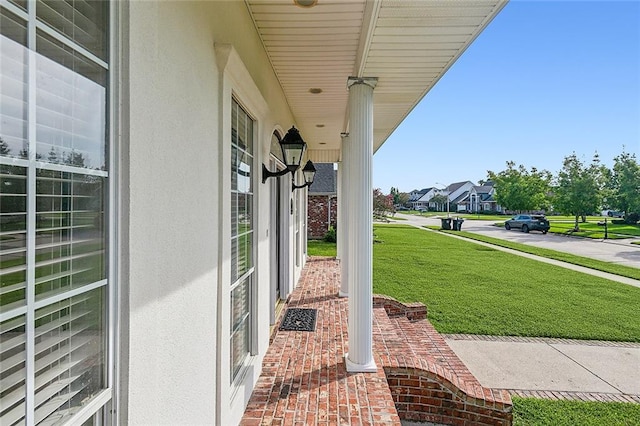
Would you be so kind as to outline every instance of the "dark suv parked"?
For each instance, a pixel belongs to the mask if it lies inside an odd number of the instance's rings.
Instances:
[[[519,228],[523,232],[527,233],[530,231],[535,230],[540,231],[544,234],[546,234],[550,228],[549,222],[544,215],[532,215],[522,214],[516,216],[509,220],[505,221],[505,229],[509,230],[513,228]]]

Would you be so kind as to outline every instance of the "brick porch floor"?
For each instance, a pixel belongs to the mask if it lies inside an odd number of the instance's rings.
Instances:
[[[401,419],[461,425],[483,424],[494,425],[511,425],[511,402],[507,391],[493,391],[480,385],[426,319],[426,310],[422,304],[407,306],[387,297],[374,297],[374,358],[379,370],[374,373],[347,373],[343,355],[348,352],[347,320],[348,299],[337,297],[340,282],[338,262],[332,258],[311,257],[303,270],[299,284],[289,298],[286,308],[317,308],[316,328],[314,332],[276,330],[263,363],[263,370],[246,409],[240,425],[399,425]]]

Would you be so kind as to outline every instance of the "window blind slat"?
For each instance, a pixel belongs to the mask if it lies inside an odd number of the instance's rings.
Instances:
[[[67,305],[54,304],[47,306],[36,311],[36,320],[41,319],[51,314],[64,309],[70,308],[86,301],[90,298],[88,295],[84,295],[81,297],[77,297],[70,300]]]
[[[58,248],[62,246],[73,245],[79,246],[85,243],[100,242],[102,241],[100,239],[92,238],[81,238],[75,239],[65,239],[57,242],[47,243],[41,243],[37,245],[36,250],[40,250],[50,248]]]
[[[42,2],[38,3],[38,17],[51,25],[55,28],[60,29],[64,27],[72,27],[76,41],[78,36],[82,35],[82,40],[90,39],[95,41],[95,37],[91,30],[95,31],[96,24],[88,17],[81,13],[78,8],[63,1],[57,1],[53,2]],[[88,42],[84,41],[79,43],[84,46]],[[69,16],[73,17],[70,20]]]
[[[17,328],[25,325],[25,319],[24,315],[21,315],[13,319],[9,320],[8,320],[3,323],[2,322],[1,334],[4,334],[9,332]]]
[[[17,247],[19,248],[14,248],[2,250],[0,250],[0,258],[3,256],[7,256],[12,254],[21,253],[26,253],[26,248],[22,247]]]
[[[22,271],[26,270],[26,265],[16,265],[18,266],[4,268],[0,270],[0,276],[7,275],[13,273]]]
[[[68,402],[72,398],[83,389],[79,389],[77,390],[69,391],[54,398],[49,400],[35,411],[35,417],[36,423],[41,424],[46,417],[53,413],[59,408]],[[77,377],[66,379],[60,383],[60,388],[57,393],[64,389],[68,384],[73,382]],[[51,419],[47,424],[53,424],[58,419]],[[36,399],[39,397],[36,393]],[[64,411],[68,413],[68,410]]]
[[[25,373],[24,369],[20,369],[0,381],[0,389],[8,389],[25,380]],[[26,360],[26,355],[23,351],[3,361],[3,370],[8,370],[18,365]],[[5,407],[13,405],[16,401],[12,403],[7,399],[9,397],[5,397],[0,400],[0,411],[3,411]],[[23,388],[21,392],[25,392]],[[22,397],[24,397],[23,393]]]
[[[80,391],[81,389],[61,395],[53,399],[49,399],[58,393],[79,377],[78,375],[73,377],[66,378],[46,387],[41,391],[36,393],[35,398],[35,403],[38,408],[36,410],[36,423],[40,422],[46,417],[52,413]],[[0,425],[12,425],[24,418],[25,403],[22,403],[0,418]],[[53,375],[58,371],[52,371]],[[58,377],[54,375],[52,378]],[[63,371],[58,376],[64,372],[64,368]],[[21,391],[24,393],[24,389]]]
[[[0,404],[0,411],[3,411],[16,404],[19,402],[24,400],[25,386],[23,385],[1,399]],[[22,371],[22,381],[24,381],[24,371]],[[5,423],[0,421],[0,424],[4,425]]]
[[[9,352],[8,351],[26,343],[26,335],[22,334],[2,342],[1,350],[0,354],[1,353]]]
[[[70,344],[60,348],[46,356],[38,360],[35,365],[36,374],[57,361],[71,354],[94,340],[94,337],[85,337],[76,339]],[[0,402],[0,411],[4,411],[7,408],[12,406],[20,401],[24,398],[24,385],[3,398]],[[0,383],[0,389],[8,389],[16,385],[25,380],[25,371],[21,369],[3,379]],[[24,351],[3,361],[2,366],[3,370],[8,370],[27,360]],[[67,371],[72,367],[68,364],[65,364]],[[87,354],[81,358],[88,358]]]
[[[25,413],[25,405],[26,404],[22,403],[10,411],[3,415],[0,419],[0,425],[6,426],[12,426],[18,424],[24,425],[25,422],[17,423],[24,419]]]
[[[105,250],[98,250],[90,252],[74,255],[59,257],[49,260],[36,262],[36,268],[37,268],[54,264],[71,261],[102,254]]]
[[[6,236],[22,234],[26,234],[27,233],[23,230],[16,230],[14,231],[10,231],[0,232],[0,236]]]
[[[90,324],[83,327],[84,328],[74,330],[71,334],[63,336],[52,336],[42,341],[36,345],[36,354],[38,355],[44,352],[52,347],[56,346],[90,328]]]
[[[36,403],[43,403],[57,392],[50,393],[53,384],[59,383],[63,380],[52,382],[57,378],[64,374],[69,372],[72,368],[80,363],[84,359],[76,359],[64,364],[54,367],[39,375],[36,375],[35,383],[35,387],[38,391],[36,393]],[[42,398],[38,402],[38,394]]]
[[[92,337],[83,337],[74,339],[70,344],[60,348],[40,359],[36,362],[35,366],[36,374],[40,373],[43,369],[49,366],[59,360],[71,354],[75,351],[89,343],[95,339]]]
[[[26,282],[21,282],[12,285],[0,287],[0,297],[4,294],[6,294],[26,288]]]
[[[36,338],[41,336],[60,327],[68,324],[88,314],[88,311],[82,311],[78,312],[73,312],[71,315],[67,315],[49,322],[42,326],[36,328],[35,333]],[[68,338],[66,334],[63,338]]]
[[[86,268],[82,269],[74,269],[54,274],[52,274],[38,278],[35,282],[36,286],[44,283],[62,278],[65,278],[77,274],[89,271],[92,269],[90,268]]]

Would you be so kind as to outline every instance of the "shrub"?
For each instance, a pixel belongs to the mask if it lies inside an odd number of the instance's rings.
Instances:
[[[328,230],[325,234],[323,238],[324,241],[327,242],[331,242],[333,243],[337,241],[336,236],[336,229],[332,226],[330,226]]]
[[[633,224],[637,223],[640,219],[640,214],[636,213],[631,213],[626,216],[625,217],[625,222],[628,224]]]

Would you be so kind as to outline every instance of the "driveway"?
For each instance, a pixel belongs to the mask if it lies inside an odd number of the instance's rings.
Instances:
[[[620,240],[596,240],[584,238],[564,236],[555,234],[543,234],[539,232],[524,233],[515,230],[508,231],[500,227],[492,226],[497,221],[473,220],[465,220],[462,226],[462,230],[505,240],[568,253],[632,267],[640,268],[640,245],[633,245],[629,243],[630,239]],[[431,225],[440,225],[442,221],[438,218],[433,218],[415,215],[408,215],[398,214],[399,217],[408,219],[397,223],[406,223],[418,226]]]

